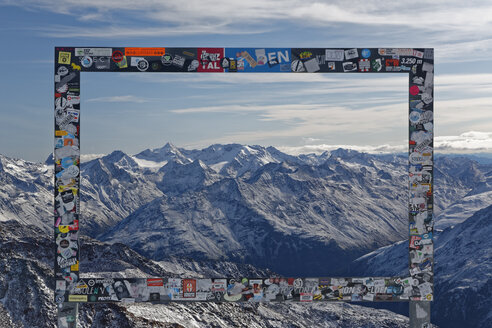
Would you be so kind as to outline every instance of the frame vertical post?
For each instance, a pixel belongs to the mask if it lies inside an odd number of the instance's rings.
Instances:
[[[56,283],[55,290],[55,299],[58,309],[58,327],[77,327],[77,319],[78,303],[67,303],[80,301],[76,295],[67,295],[67,290],[72,290],[79,280],[79,227],[80,205],[80,123],[80,73],[81,67],[72,60],[75,56],[73,48],[55,47],[54,98],[55,113],[54,117],[55,131],[54,139],[55,143],[53,156],[54,162],[54,218],[55,256],[54,270]]]

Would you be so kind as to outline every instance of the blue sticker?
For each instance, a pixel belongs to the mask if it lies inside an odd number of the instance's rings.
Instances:
[[[365,58],[369,58],[371,55],[371,51],[368,49],[363,49],[361,53],[362,57]]]
[[[235,67],[227,69],[225,71],[244,72],[291,72],[291,63],[292,57],[290,48],[225,48],[225,57],[235,63]]]
[[[72,158],[70,157],[66,157],[61,159],[61,164],[62,168],[67,168],[72,165],[76,165],[75,164]]]

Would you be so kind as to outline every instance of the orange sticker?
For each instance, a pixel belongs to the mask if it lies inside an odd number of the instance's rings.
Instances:
[[[125,48],[125,56],[161,56],[165,54],[165,48]]]
[[[76,261],[76,263],[72,265],[71,266],[71,270],[72,272],[77,271],[79,271],[79,261]]]
[[[55,136],[64,136],[68,134],[66,131],[60,130],[56,130],[55,132]]]

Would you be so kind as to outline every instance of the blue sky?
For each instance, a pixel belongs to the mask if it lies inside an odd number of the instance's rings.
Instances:
[[[0,37],[2,42],[0,84],[0,154],[37,161],[44,160],[53,149],[53,55],[55,46],[264,47],[435,47],[435,144],[437,152],[492,152],[492,67],[489,62],[492,51],[492,3],[488,1],[434,1],[430,4],[423,1],[302,1],[294,0],[272,1],[131,1],[123,0],[17,1],[0,0]],[[160,147],[169,141],[181,147],[200,148],[215,143],[231,143],[273,145],[289,153],[319,152],[343,146],[365,151],[405,150],[407,141],[407,77],[403,74],[362,75],[328,74],[155,74],[83,73],[81,90],[81,150],[83,154],[107,153],[117,148],[132,154],[147,148]]]

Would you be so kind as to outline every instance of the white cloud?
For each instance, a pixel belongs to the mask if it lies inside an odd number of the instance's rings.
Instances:
[[[435,145],[436,151],[441,152],[453,153],[454,152],[492,152],[492,132],[469,131],[461,134],[457,136],[436,136],[434,141]]]
[[[85,101],[90,102],[94,102],[113,103],[146,103],[151,101],[151,99],[139,97],[132,95],[125,95],[123,96],[114,96],[102,97],[92,98]]]
[[[487,58],[492,48],[492,2],[483,0],[470,3],[459,1],[399,1],[381,0],[320,2],[315,0],[253,0],[237,3],[226,0],[189,0],[185,2],[146,0],[64,0],[0,0],[2,5],[13,5],[28,9],[41,9],[61,14],[73,16],[85,25],[77,26],[77,20],[74,25],[43,27],[37,31],[53,37],[125,38],[133,36],[158,36],[214,34],[252,34],[285,28],[289,24],[306,27],[317,28],[343,27],[346,32],[339,36],[341,40],[349,36],[354,39],[351,28],[365,26],[372,29],[368,34],[374,33],[375,37],[368,39],[370,47],[374,40],[381,40],[377,36],[384,37],[385,44],[392,44],[396,46],[406,46],[410,42],[420,46],[435,47],[437,58],[441,61],[467,61]],[[87,26],[87,21],[96,21],[97,26]],[[361,38],[360,31],[355,35]]]
[[[365,146],[353,145],[342,144],[338,145],[320,144],[313,145],[307,145],[294,147],[282,146],[277,146],[276,148],[283,152],[293,155],[306,154],[312,153],[319,154],[328,151],[334,150],[339,148],[356,150],[356,151],[368,153],[386,153],[403,152],[407,150],[407,147],[403,146],[382,145],[374,146],[369,145]]]

